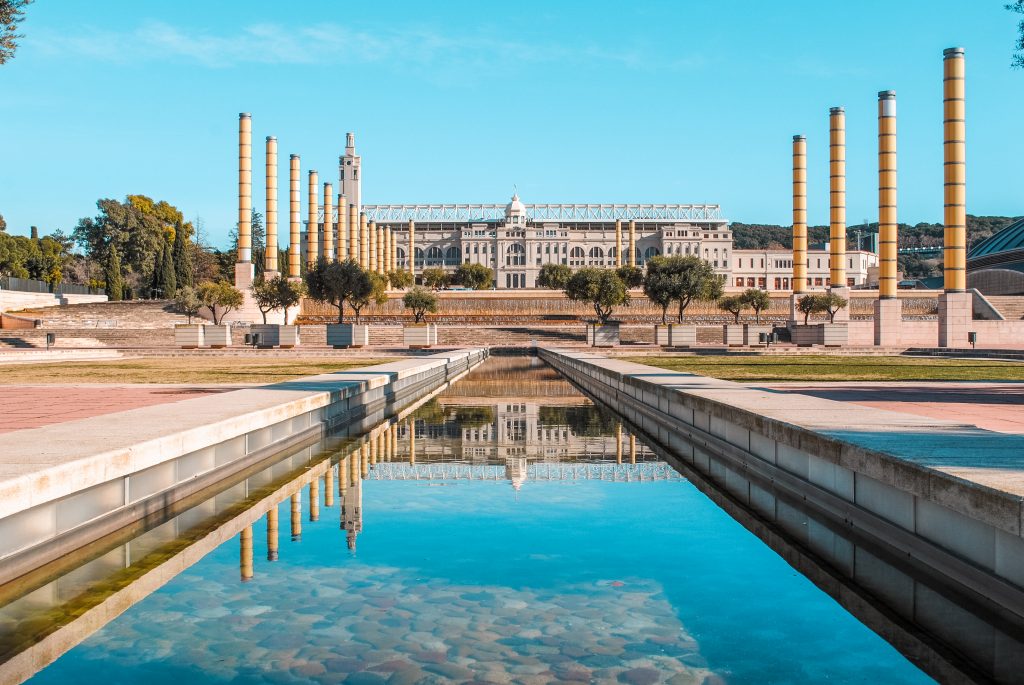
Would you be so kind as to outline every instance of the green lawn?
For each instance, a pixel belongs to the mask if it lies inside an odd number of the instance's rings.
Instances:
[[[721,379],[746,382],[785,381],[1024,381],[1024,363],[981,360],[965,360],[897,357],[818,355],[784,356],[695,356],[691,355],[669,356],[652,356],[624,357],[625,360],[675,371],[688,372]]]

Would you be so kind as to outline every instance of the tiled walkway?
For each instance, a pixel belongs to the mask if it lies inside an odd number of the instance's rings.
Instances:
[[[754,386],[767,390],[801,394],[923,416],[970,424],[989,430],[1006,433],[1024,434],[1024,383],[921,382],[829,382],[817,383],[796,382]]]
[[[49,425],[144,407],[178,401],[208,394],[227,392],[238,388],[234,386],[136,385],[115,385],[91,384],[87,385],[12,385],[0,386],[0,433]]]

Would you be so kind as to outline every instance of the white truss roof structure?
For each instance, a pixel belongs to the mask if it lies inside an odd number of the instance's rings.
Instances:
[[[525,204],[526,216],[533,222],[555,221],[578,222],[604,222],[618,220],[693,222],[723,222],[719,205],[705,204]],[[503,220],[506,215],[506,204],[394,204],[390,205],[363,205],[362,210],[369,220],[377,222],[462,222]]]

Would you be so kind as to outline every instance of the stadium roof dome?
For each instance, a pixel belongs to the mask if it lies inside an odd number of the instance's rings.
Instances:
[[[967,255],[969,259],[1016,250],[1024,249],[1024,219],[1020,219],[974,246]]]

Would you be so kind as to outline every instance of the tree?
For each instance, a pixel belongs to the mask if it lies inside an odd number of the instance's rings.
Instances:
[[[187,285],[178,289],[175,299],[175,307],[178,312],[185,314],[188,318],[188,323],[191,324],[192,318],[198,315],[200,309],[204,306],[202,302],[199,298],[196,291],[192,286]]]
[[[805,314],[804,325],[808,325],[809,321],[809,316],[812,314],[823,312],[821,300],[822,296],[817,294],[806,294],[797,300],[797,310]]]
[[[23,21],[25,8],[33,0],[0,0],[0,66],[12,59],[18,46],[17,40],[23,36],[16,33],[18,25]]]
[[[319,302],[335,306],[338,310],[338,324],[343,323],[344,303],[352,298],[361,296],[373,288],[367,274],[355,261],[333,262],[320,258],[312,268],[307,270],[305,277],[306,288],[310,297]]]
[[[537,279],[537,286],[540,287],[555,290],[564,290],[568,282],[572,275],[572,270],[568,265],[549,263],[543,265]]]
[[[829,292],[819,296],[820,300],[821,311],[827,312],[831,323],[834,323],[834,318],[837,312],[848,305],[848,300],[833,292]]]
[[[386,275],[387,279],[393,289],[399,290],[403,290],[413,285],[414,279],[412,273],[406,270],[398,269],[399,270],[389,271]]]
[[[263,323],[267,324],[267,316],[270,312],[280,310],[284,311],[287,320],[287,310],[300,302],[304,292],[304,288],[301,283],[294,283],[279,274],[268,281],[261,279],[254,282],[252,288],[252,292],[258,308],[263,316]]]
[[[589,303],[593,308],[601,324],[607,323],[611,315],[613,307],[627,303],[629,298],[626,286],[616,272],[611,270],[588,267],[577,270],[568,281],[565,288],[566,295],[570,300]]]
[[[453,277],[453,281],[474,290],[485,290],[491,288],[494,283],[494,271],[488,267],[482,264],[471,264],[466,263],[458,265]]]
[[[694,255],[687,256],[655,257],[649,260],[647,266],[648,276],[660,279],[660,287],[672,290],[672,300],[678,302],[678,321],[682,323],[685,310],[695,299],[714,301],[722,296],[722,279],[707,262]]]
[[[364,271],[366,283],[362,283],[358,291],[353,293],[349,299],[349,303],[354,312],[356,325],[359,321],[361,309],[372,302],[379,306],[385,304],[388,298],[386,293],[387,281],[383,276],[373,272]]]
[[[220,325],[227,314],[241,306],[245,300],[242,292],[226,281],[222,281],[215,283],[207,281],[199,285],[197,292],[198,297],[203,306],[209,310],[214,325]]]
[[[1015,51],[1011,63],[1012,67],[1024,69],[1024,18],[1018,24],[1018,36],[1015,45]],[[1024,0],[1016,0],[1005,5],[1006,9],[1012,12],[1020,14],[1024,14]]]
[[[719,297],[717,303],[719,308],[734,315],[734,323],[739,324],[740,315],[746,307],[748,303],[742,294]]]
[[[674,278],[672,274],[661,270],[656,258],[649,261],[648,268],[642,283],[644,294],[654,303],[660,306],[662,310],[662,324],[667,324],[667,309],[674,300],[678,291],[678,279]]]
[[[767,291],[755,288],[751,288],[744,291],[741,296],[745,304],[755,311],[755,322],[760,325],[760,312],[771,307],[771,297]]]
[[[1,213],[0,216],[0,232],[6,232],[7,225],[6,221],[2,215]]]
[[[448,277],[443,268],[437,267],[425,268],[421,273],[421,279],[424,286],[433,290],[439,290],[445,287],[448,283]]]
[[[163,247],[162,266],[162,279],[160,288],[165,299],[169,299],[173,297],[177,289],[176,276],[172,254],[172,244],[165,242]]]
[[[104,274],[106,284],[105,291],[110,301],[121,301],[124,289],[119,251],[116,244],[110,246],[107,252],[107,257],[105,265]]]
[[[183,224],[180,220],[176,225],[172,256],[174,265],[176,285],[180,288],[192,286],[194,281],[194,271],[189,239]]]
[[[424,316],[427,312],[436,313],[438,301],[436,295],[432,292],[422,287],[415,287],[406,293],[403,299],[403,303],[404,307],[413,311],[414,319],[415,323],[422,323]]]
[[[639,267],[628,265],[624,265],[619,267],[615,270],[617,275],[627,288],[632,289],[638,288],[642,286],[644,278],[644,271]]]

